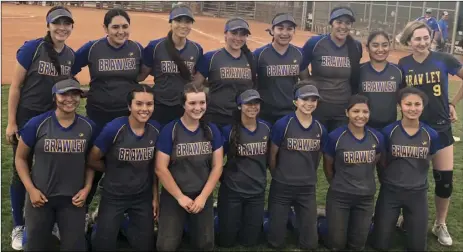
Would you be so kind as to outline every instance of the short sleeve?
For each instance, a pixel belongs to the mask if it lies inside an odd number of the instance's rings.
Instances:
[[[169,123],[165,126],[164,126],[159,135],[158,138],[156,145],[156,149],[161,152],[165,153],[165,154],[170,156],[172,153],[173,147],[172,136],[175,123],[176,125],[177,120],[176,120]]]
[[[208,78],[209,74],[209,68],[211,60],[216,51],[212,51],[204,54],[204,56],[200,58],[199,62],[198,60],[197,70],[204,78]]]
[[[322,149],[323,152],[324,148],[324,147],[327,143],[328,145],[329,137],[328,132],[324,125],[323,125],[320,123],[321,128],[322,132],[321,141],[320,145]]]
[[[32,63],[32,61],[38,47],[42,41],[41,39],[38,39],[34,40],[26,41],[18,50],[16,56],[16,58],[19,63],[24,69],[28,70],[30,67]]]
[[[253,52],[254,62],[255,60],[255,66],[258,67],[259,67],[259,57],[265,47],[266,46],[258,48]]]
[[[361,42],[357,40],[355,40],[356,43],[359,51],[360,59],[363,57],[363,47]]]
[[[462,65],[456,57],[450,54],[444,53],[441,54],[444,56],[444,61],[446,69],[449,74],[454,75],[458,74],[458,73],[462,67]]]
[[[32,118],[26,123],[22,129],[20,129],[19,134],[22,140],[29,148],[33,148],[35,146],[37,133],[39,126],[44,120],[46,117],[43,116],[43,114]]]
[[[284,138],[284,135],[287,123],[288,123],[288,121],[286,117],[279,119],[274,125],[271,130],[271,136],[270,136],[272,143],[273,143],[278,146],[280,146]]]
[[[306,42],[302,48],[302,62],[300,66],[300,71],[306,70],[310,64],[312,60],[313,55],[313,51],[317,42],[323,37],[319,36],[315,36],[313,37],[312,37]]]
[[[161,40],[152,40],[154,41],[150,41],[147,46],[143,49],[143,64],[148,67],[152,68],[153,67],[154,57],[154,49],[159,42]]]
[[[336,156],[336,143],[337,139],[336,137],[337,135],[333,134],[336,132],[332,132],[327,136],[327,140],[325,144],[323,146],[323,153],[333,158]]]
[[[103,129],[99,134],[94,143],[94,146],[98,147],[101,151],[105,155],[110,148],[119,129],[114,123],[115,122],[109,122],[109,123],[105,125]]]
[[[383,137],[383,140],[384,144],[383,144],[385,152],[388,152],[389,150],[389,141],[391,133],[393,128],[397,123],[393,123],[393,124],[387,126],[382,129],[381,132],[380,132]]]
[[[381,153],[385,151],[385,144],[384,137],[382,133],[377,131],[373,129],[371,129],[372,132],[376,137],[378,141],[378,143],[376,147],[376,154],[377,154]]]
[[[443,148],[441,143],[440,140],[438,133],[436,131],[429,127],[427,127],[427,129],[430,135],[431,141],[430,149],[430,153],[428,154],[433,155],[437,153],[437,152]]]
[[[229,137],[232,127],[231,125],[227,125],[222,128],[223,144],[224,150],[224,154],[227,154],[229,149]]]
[[[212,150],[215,151],[223,146],[223,139],[222,135],[220,131],[215,124],[210,123],[209,126],[212,132],[213,137],[212,144]]]
[[[93,45],[96,41],[89,41],[80,48],[75,52],[75,62],[73,66],[72,67],[72,75],[76,75],[80,72],[83,67],[87,66],[89,62],[88,61],[90,50]]]

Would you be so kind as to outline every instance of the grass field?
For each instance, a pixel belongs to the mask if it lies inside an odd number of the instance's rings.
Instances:
[[[447,224],[455,245],[449,248],[440,245],[430,231],[434,220],[434,184],[431,171],[429,174],[430,187],[428,191],[429,205],[430,212],[429,219],[428,249],[431,251],[463,251],[463,214],[460,209],[463,205],[463,187],[460,185],[463,180],[463,143],[457,143],[455,146],[455,158],[454,189]],[[5,136],[4,136],[7,123],[7,108],[8,86],[6,85],[1,87],[2,98],[1,100],[2,108],[1,106],[2,115],[1,122],[2,152],[1,167],[2,171],[1,182],[1,192],[2,200],[1,204],[2,210],[1,217],[1,250],[6,251],[11,250],[10,243],[11,243],[10,234],[12,227],[12,221],[10,201],[9,188],[11,176],[12,158],[12,150],[10,146],[6,144]],[[318,173],[317,201],[319,206],[325,206],[325,197],[328,187],[323,172],[320,166]],[[463,129],[461,121],[463,118],[463,107],[461,102],[457,110],[461,120],[454,125],[454,135],[463,137]],[[403,235],[397,231],[397,237],[394,244],[394,250],[403,250]],[[288,235],[288,249],[294,249],[296,244],[295,236]],[[450,87],[450,92],[452,96],[455,94],[457,86],[455,81]],[[85,114],[84,105],[84,100],[79,109],[80,113]],[[269,250],[263,245],[251,250]],[[232,249],[233,251],[240,250],[250,250],[237,247]],[[321,245],[319,250],[326,250]],[[218,248],[218,250],[224,251],[226,250]]]

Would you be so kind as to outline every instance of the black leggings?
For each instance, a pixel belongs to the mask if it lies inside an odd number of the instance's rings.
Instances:
[[[426,251],[427,245],[428,215],[427,189],[417,190],[392,189],[388,186],[382,185],[377,199],[374,219],[373,238],[373,247],[379,250],[386,251],[390,249],[391,240],[396,227],[396,223],[401,210],[403,211],[404,220],[407,231],[406,244],[407,251]]]

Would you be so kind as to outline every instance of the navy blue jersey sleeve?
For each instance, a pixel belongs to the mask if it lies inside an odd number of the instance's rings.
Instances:
[[[430,26],[431,30],[435,31],[439,31],[439,26],[437,20],[433,17],[430,18],[433,20],[433,21]],[[429,25],[429,22],[428,23]]]
[[[229,138],[232,127],[232,125],[227,125],[222,128],[223,142],[224,151],[224,155],[228,153],[229,147],[230,141],[229,143]]]
[[[344,132],[345,128],[346,127],[342,126],[329,133],[327,138],[327,142],[324,146],[323,152],[327,155],[333,158],[335,158],[336,154],[336,145],[342,133]]]
[[[429,134],[430,136],[431,142],[430,149],[430,153],[428,154],[433,155],[437,153],[437,152],[443,148],[442,144],[441,144],[438,132],[433,129],[429,126],[428,125],[424,125],[424,127]]]
[[[390,136],[392,132],[392,131],[397,125],[401,121],[397,121],[395,122],[390,124],[383,128],[381,131],[383,138],[384,145],[384,149],[386,152],[389,151],[389,144]]]
[[[203,57],[200,58],[197,65],[197,71],[201,73],[204,78],[208,78],[209,74],[209,70],[210,64],[212,57],[216,52],[217,51],[211,51],[206,53],[205,53]]]
[[[223,139],[222,135],[220,131],[216,125],[212,123],[209,123],[209,126],[212,132],[212,134],[213,138],[211,143],[212,147],[213,152],[214,151],[222,147],[223,145]]]
[[[36,39],[34,40],[30,40],[25,42],[18,50],[16,56],[16,58],[19,63],[24,69],[28,70],[30,66],[32,63],[33,58],[38,46],[44,40],[42,39]]]
[[[369,129],[376,137],[378,141],[378,143],[376,147],[376,153],[378,154],[384,152],[385,148],[384,149],[385,145],[384,137],[382,133],[372,128],[369,128]]]
[[[270,136],[272,143],[273,143],[278,146],[280,146],[284,138],[284,136],[287,124],[288,124],[289,118],[290,117],[286,116],[277,121],[273,126],[271,130],[271,136]]]
[[[161,40],[162,39],[156,39],[158,40],[153,40],[149,42],[147,46],[143,49],[143,54],[142,59],[143,57],[143,64],[148,67],[152,68],[153,67],[154,55],[154,50],[156,46]]]
[[[201,45],[195,42],[194,42],[198,48],[199,50],[198,54],[199,56],[197,60],[197,64],[201,59],[201,57],[202,59],[204,55],[204,51]]]
[[[166,154],[170,156],[172,154],[173,146],[173,138],[172,140],[174,126],[177,122],[179,120],[174,120],[163,127],[159,135],[157,140],[156,147],[157,150]]]
[[[117,133],[122,126],[123,124],[118,118],[106,124],[102,130],[99,134],[94,143],[94,145],[100,149],[103,154],[106,154],[107,152],[110,148],[113,143],[114,139],[115,138]]]
[[[444,53],[441,54],[444,56],[444,62],[447,69],[447,72],[452,75],[454,75],[458,74],[458,73],[462,67],[462,65],[456,57],[450,54]]]
[[[79,115],[80,117],[89,123],[91,128],[92,134],[88,147],[92,147],[97,137],[98,137],[96,129],[96,125],[92,120],[87,117]]]
[[[160,123],[158,121],[150,119],[148,122],[148,123],[152,125],[160,132],[161,128],[162,128]]]
[[[360,60],[363,56],[363,52],[362,43],[360,41],[356,40],[354,40],[356,44],[359,51],[360,56]]]
[[[321,142],[320,144],[322,152],[324,151],[324,147],[327,143],[328,144],[329,139],[329,135],[327,130],[325,126],[320,123],[320,124],[322,131]]]
[[[312,56],[314,48],[317,43],[322,37],[321,35],[317,36],[314,36],[309,39],[304,45],[302,49],[302,62],[300,66],[300,71],[306,70],[310,64],[312,60]]]
[[[81,70],[83,68],[88,65],[88,63],[89,53],[92,46],[96,41],[89,41],[80,48],[75,52],[75,61],[73,66],[72,67],[71,72],[72,70],[72,75],[77,75]]]
[[[50,117],[52,112],[49,111],[34,117],[29,120],[19,132],[19,134],[24,143],[30,148],[33,148],[36,142],[37,131],[40,125],[46,118]]]
[[[259,59],[259,57],[262,52],[266,46],[261,46],[263,47],[258,48],[253,52],[253,56],[255,61],[255,66],[258,67]]]

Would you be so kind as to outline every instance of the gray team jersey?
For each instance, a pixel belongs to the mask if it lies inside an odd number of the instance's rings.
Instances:
[[[128,40],[126,44],[121,47],[116,49],[109,45],[106,38],[103,38],[94,42],[91,46],[88,53],[88,65],[91,77],[90,88],[87,99],[87,105],[102,111],[114,112],[127,110],[127,105],[126,98],[128,93],[138,84],[137,77],[140,71],[142,56],[142,49],[140,45],[134,41]]]
[[[224,48],[206,53],[198,67],[198,71],[200,71],[203,76],[208,78],[210,99],[206,113],[223,115],[231,117],[237,105],[235,99],[237,94],[253,87],[251,69],[246,57],[243,52],[239,58],[235,58],[229,54]]]
[[[59,75],[50,59],[44,45],[45,42],[40,41],[33,56],[31,64],[28,70],[20,92],[20,97],[19,106],[32,110],[44,112],[51,109],[53,103],[52,88],[55,82],[53,78]],[[70,75],[72,66],[73,66],[75,58],[74,53],[71,48],[65,45],[62,51],[58,55],[58,59],[61,66],[61,75]]]
[[[252,195],[264,193],[266,187],[267,155],[268,145],[270,134],[270,126],[266,123],[258,119],[257,127],[256,130],[252,132],[244,127],[240,127],[240,136],[237,157],[233,160],[228,159],[227,163],[223,171],[223,181],[231,190],[248,195]],[[223,128],[225,141],[224,148],[227,152],[230,148],[232,126],[230,125]]]
[[[368,124],[370,126],[377,129],[383,128],[387,125],[396,121],[397,119],[397,92],[405,86],[403,82],[402,73],[398,66],[389,62],[383,71],[378,72],[371,66],[370,61],[361,65],[360,70],[360,83],[359,92],[369,98],[370,102],[370,116]]]
[[[262,112],[265,114],[270,114],[278,116],[283,116],[293,111],[293,89],[298,80],[299,75],[300,65],[302,62],[302,53],[300,49],[290,44],[286,52],[282,55],[277,52],[271,44],[269,44],[257,49],[254,53],[254,57],[257,63],[258,75],[258,90],[264,102],[262,105]]]
[[[34,151],[34,161],[31,171],[31,178],[34,184],[46,197],[61,196],[73,196],[84,187],[85,179],[86,155],[93,139],[93,123],[89,120],[77,114],[72,126],[64,128],[59,124],[54,111],[49,111],[31,119],[21,131],[21,139]]]
[[[433,129],[424,123],[420,123],[420,129],[415,135],[411,136],[405,131],[400,120],[389,125],[382,130],[386,140],[387,156],[387,167],[381,170],[381,184],[391,186],[396,189],[417,190],[426,189],[428,186],[428,172],[430,161],[433,155],[441,148],[438,133]]]
[[[140,136],[135,135],[130,127],[127,117],[119,117],[108,123],[97,138],[95,144],[105,155],[105,176],[103,180],[103,193],[108,196],[117,197],[129,197],[137,195],[143,195],[151,193],[153,183],[154,169],[155,146],[159,133],[159,123],[150,120],[146,125],[144,134]]]
[[[326,129],[314,118],[312,123],[308,128],[304,128],[300,123],[294,113],[293,113],[282,118],[276,122],[272,129],[272,143],[276,144],[279,148],[273,179],[281,183],[290,185],[299,186],[316,185],[317,181],[317,170],[321,155],[322,147],[327,137]]]
[[[187,81],[180,76],[178,68],[171,56],[169,56],[166,46],[167,38],[164,38],[150,42],[147,48],[154,47],[151,55],[152,59],[152,71],[151,73],[154,77],[155,84],[153,88],[155,96],[155,100],[157,104],[161,104],[169,106],[179,105],[180,103],[181,94]],[[183,60],[193,76],[194,74],[196,65],[202,54],[202,48],[194,42],[187,40],[184,48],[178,52]],[[148,60],[144,60],[144,64],[147,64]]]
[[[355,138],[347,126],[342,126],[329,134],[329,139],[328,144],[324,147],[325,153],[334,159],[334,176],[330,185],[330,190],[356,195],[362,195],[367,196],[374,195],[376,191],[375,175],[376,165],[376,155],[382,151],[383,143],[381,133],[369,128],[365,128],[365,134],[364,138],[360,140]]]

